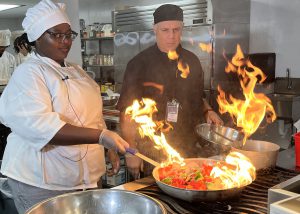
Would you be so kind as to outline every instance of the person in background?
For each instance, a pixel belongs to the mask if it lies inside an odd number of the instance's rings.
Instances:
[[[174,129],[165,134],[168,143],[185,158],[190,157],[206,156],[201,152],[201,148],[197,148],[197,138],[194,129],[196,125],[202,121],[218,124],[224,123],[203,98],[203,73],[199,59],[191,52],[183,48],[180,44],[183,25],[183,12],[181,8],[175,5],[169,4],[165,4],[156,9],[154,13],[154,25],[153,29],[156,36],[156,44],[143,51],[129,61],[126,69],[120,97],[117,108],[120,110],[121,127],[122,135],[130,145],[131,147],[136,148],[143,154],[159,162],[165,159],[164,152],[154,149],[154,143],[147,140],[140,140],[136,132],[137,128],[136,124],[124,113],[126,108],[132,105],[134,99],[149,98],[153,99],[157,104],[156,120],[165,120],[173,126]],[[139,177],[140,169],[143,162],[138,157],[126,154],[126,162],[128,169],[135,179]],[[190,74],[185,78],[180,77],[180,72],[177,67],[177,61],[181,61],[189,66],[190,70]],[[145,176],[151,174],[153,167],[145,162],[143,170]],[[179,56],[179,60],[170,60],[168,57],[168,51],[176,51]]]
[[[1,168],[1,173],[7,177],[18,213],[23,213],[33,205],[46,199],[65,193],[93,188],[97,188],[97,183],[106,170],[104,154],[104,146],[108,149],[116,174],[119,168],[119,160],[116,152],[124,153],[129,144],[117,134],[106,129],[102,113],[102,101],[99,87],[80,66],[65,61],[73,41],[77,35],[71,28],[69,19],[65,11],[65,4],[55,3],[50,0],[43,0],[28,10],[22,24],[28,37],[29,42],[34,42],[36,52],[27,60],[17,67],[11,78],[0,99],[0,121],[13,131],[8,137]]]
[[[16,53],[15,58],[16,62],[16,66],[20,65],[22,63],[30,57],[31,55],[32,48],[28,40],[27,35],[28,34],[24,33],[23,34],[15,39],[14,44],[14,49]]]
[[[10,45],[10,40],[11,34],[10,30],[6,29],[8,30],[0,30],[0,85],[6,85],[8,82],[16,66],[15,58],[13,55],[6,51],[6,50]]]

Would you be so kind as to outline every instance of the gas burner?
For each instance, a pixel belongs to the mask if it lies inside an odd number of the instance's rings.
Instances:
[[[156,199],[160,201],[164,206],[169,214],[192,214],[196,213],[211,214],[236,213],[255,214],[264,214],[268,212],[268,189],[277,184],[287,180],[298,175],[298,173],[294,171],[277,167],[276,168],[263,170],[258,171],[256,180],[251,184],[245,187],[245,188],[240,195],[233,199],[228,200],[224,201],[208,202],[203,202],[191,203],[174,198],[161,191],[157,185],[155,184],[145,188],[138,190],[140,192]]]

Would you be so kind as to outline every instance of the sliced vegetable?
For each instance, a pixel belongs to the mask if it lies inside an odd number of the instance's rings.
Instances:
[[[159,174],[159,178],[162,182],[175,187],[184,189],[193,190],[214,190],[223,189],[224,187],[222,184],[221,180],[217,178],[213,178],[210,174],[213,168],[213,166],[204,163],[200,166],[193,164],[188,164],[190,165],[181,166],[177,164],[171,164],[165,167],[162,167],[158,169]]]

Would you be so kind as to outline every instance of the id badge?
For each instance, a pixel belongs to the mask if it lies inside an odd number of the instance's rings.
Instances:
[[[167,102],[167,118],[166,118],[168,122],[177,122],[178,116],[179,103],[175,100],[171,101],[173,102]]]

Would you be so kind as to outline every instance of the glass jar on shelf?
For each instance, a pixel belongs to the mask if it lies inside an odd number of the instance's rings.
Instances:
[[[89,38],[94,38],[95,36],[95,26],[93,25],[89,25]]]
[[[113,64],[113,62],[112,55],[108,55],[107,65],[112,66]]]
[[[89,62],[89,56],[85,55],[84,54],[83,59],[84,64],[88,64]]]
[[[94,23],[95,37],[100,38],[101,36],[101,29],[102,27],[100,23],[98,22],[96,22]]]
[[[87,39],[88,37],[89,39],[89,32],[86,30],[84,30],[83,33],[83,38]]]
[[[101,54],[97,56],[99,56],[99,65],[101,65],[102,67],[103,63],[103,55]]]
[[[107,55],[103,55],[103,65],[106,66],[108,65],[108,56]]]

